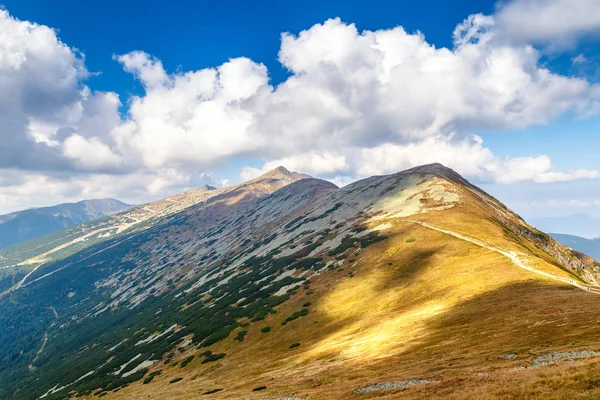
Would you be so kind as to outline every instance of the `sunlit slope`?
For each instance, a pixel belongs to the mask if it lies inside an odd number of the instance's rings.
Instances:
[[[394,398],[506,398],[523,397],[558,398],[591,390],[586,383],[599,373],[574,363],[585,372],[560,371],[559,377],[550,382],[540,370],[531,368],[537,357],[553,353],[600,349],[600,296],[584,289],[594,290],[597,264],[573,254],[533,229],[491,197],[458,180],[448,171],[432,166],[402,176],[377,178],[336,191],[319,200],[328,204],[343,204],[327,216],[331,227],[346,218],[386,238],[365,248],[353,246],[339,252],[339,239],[330,245],[325,259],[329,267],[306,276],[310,279],[291,292],[291,298],[275,308],[276,312],[259,321],[246,320],[225,339],[209,347],[181,349],[150,368],[148,373],[160,371],[148,384],[137,382],[116,392],[106,391],[106,397],[118,399],[154,398],[193,399],[204,393],[212,398],[295,398],[328,399],[377,397]],[[408,382],[412,380],[433,380],[404,389],[374,390],[366,395],[354,391],[378,382]],[[201,364],[206,350],[227,356],[215,362]],[[581,383],[566,384],[568,377],[579,374]],[[505,388],[507,379],[520,383],[513,388]],[[381,185],[384,195],[373,196],[373,191]],[[398,179],[394,185],[380,183],[386,179]],[[304,315],[285,321],[304,309]],[[180,363],[194,355],[183,369]],[[311,231],[311,221],[302,228]],[[584,359],[595,354],[581,353]],[[559,367],[547,366],[546,372]],[[556,257],[569,261],[564,265]]]
[[[529,366],[551,371],[556,360],[590,360],[598,354],[598,266],[590,259],[571,251],[526,224],[518,216],[447,168],[435,163],[388,176],[373,177],[342,187],[277,169],[252,181],[233,187],[210,191],[203,200],[186,207],[187,195],[169,202],[172,211],[61,259],[45,262],[0,299],[0,385],[0,398],[36,399],[97,398],[193,399],[203,395],[219,398],[297,398],[328,399],[397,396],[420,398],[473,397],[475,379],[490,388],[478,397],[516,397],[501,384],[509,373],[526,385],[544,386]],[[562,371],[565,379],[580,372]]]
[[[533,357],[558,351],[577,350],[599,346],[600,329],[597,325],[600,307],[595,296],[516,268],[497,255],[417,226],[389,240],[394,242],[395,257],[386,256],[388,244],[383,242],[368,250],[355,268],[345,264],[338,270],[327,272],[310,286],[314,294],[301,290],[272,317],[233,332],[228,339],[210,348],[215,353],[226,353],[227,357],[215,364],[200,364],[202,349],[182,353],[177,358],[181,360],[194,353],[196,357],[187,367],[158,365],[155,369],[163,372],[148,385],[135,384],[109,396],[116,398],[191,398],[217,387],[224,390],[212,395],[216,398],[254,398],[252,389],[266,385],[268,395],[335,399],[350,396],[361,397],[351,392],[370,383],[425,378],[436,378],[429,388],[413,388],[402,392],[402,397],[411,394],[418,398],[425,392],[432,396],[452,393],[458,397],[479,375],[504,372],[518,366],[530,366]],[[306,302],[311,302],[308,315],[282,325],[283,320],[302,308]],[[233,339],[241,329],[249,331],[242,343]],[[515,361],[498,358],[504,354],[517,354]],[[177,384],[169,384],[170,379],[185,378]],[[272,329],[267,333],[260,332],[266,325]],[[446,380],[456,387],[448,390]],[[300,343],[299,347],[289,349],[295,343]],[[416,240],[407,245],[408,238]]]

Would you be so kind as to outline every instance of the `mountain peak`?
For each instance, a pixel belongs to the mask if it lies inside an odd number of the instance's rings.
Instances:
[[[211,185],[207,184],[206,184],[197,188],[197,190],[208,191],[216,190],[217,188]]]
[[[0,267],[12,275],[0,280],[0,296],[14,292],[23,306],[13,307],[10,296],[1,297],[0,316],[25,321],[0,338],[0,365],[0,398],[61,398],[96,394],[110,398],[171,398],[202,389],[220,399],[245,398],[256,390],[268,390],[269,397],[311,393],[328,399],[370,391],[369,382],[401,378],[423,383],[426,389],[402,390],[411,398],[434,397],[482,364],[481,369],[514,374],[515,362],[525,366],[531,360],[550,360],[573,338],[572,351],[589,346],[591,336],[599,333],[600,305],[585,282],[597,283],[600,271],[591,259],[563,247],[525,223],[489,195],[469,185],[455,172],[436,162],[392,175],[371,177],[337,189],[332,183],[277,168],[249,182],[208,192],[191,191],[139,207],[125,213],[30,243],[16,252],[0,252]],[[579,337],[556,323],[557,315],[548,312],[548,302],[560,302],[561,321],[570,321],[589,313]],[[343,371],[351,362],[356,379],[348,380],[332,371]],[[24,304],[43,305],[45,313],[31,319],[31,309]],[[498,329],[497,339],[482,340],[482,330]],[[316,375],[328,379],[327,387],[315,387]],[[255,360],[261,354],[258,367],[239,360]],[[507,343],[512,343],[510,356],[497,358],[507,350]],[[299,379],[282,380],[282,371]],[[545,340],[550,328],[555,342]],[[455,357],[468,349],[469,358]],[[27,335],[35,340],[13,340]],[[580,290],[565,290],[568,284]],[[99,334],[94,326],[105,327]]]
[[[292,172],[291,172],[286,168],[282,166],[279,166],[265,173],[258,178],[275,178],[283,176],[287,177],[292,175]]]
[[[308,175],[290,171],[286,168],[282,166],[278,166],[278,167],[263,174],[251,181],[274,180],[283,180],[292,182],[298,180],[312,177]]]
[[[279,166],[277,167],[270,172],[274,172],[283,174],[290,175],[291,173],[288,169],[283,166]]]
[[[407,170],[404,172],[411,173],[432,173],[447,176],[454,176],[459,174],[450,168],[443,165],[443,164],[436,162],[437,163],[424,164]]]

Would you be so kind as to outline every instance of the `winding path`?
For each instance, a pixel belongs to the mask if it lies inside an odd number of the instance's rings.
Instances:
[[[488,244],[478,239],[445,229],[437,227],[428,223],[414,220],[400,220],[403,222],[414,223],[422,226],[454,237],[474,244],[500,254],[510,259],[517,267],[560,282],[569,284],[580,289],[591,293],[600,294],[600,287],[582,285],[578,283],[573,279],[558,277],[552,274],[542,271],[536,269],[527,265],[520,259],[519,254],[513,251],[509,251],[503,250]]]
[[[40,355],[42,354],[46,344],[48,340],[48,333],[50,329],[54,327],[58,318],[58,314],[56,310],[53,306],[46,307],[49,308],[53,312],[55,319],[56,320],[52,322],[50,326],[44,334],[43,338],[43,342],[41,347],[36,354],[36,356],[28,366],[29,371],[33,371],[37,368],[34,365],[37,361]]]
[[[4,296],[5,295],[9,294],[14,291],[19,289],[25,282],[27,278],[43,265],[47,264],[44,262],[35,267],[28,273],[16,284],[3,292],[0,293],[0,298]]]

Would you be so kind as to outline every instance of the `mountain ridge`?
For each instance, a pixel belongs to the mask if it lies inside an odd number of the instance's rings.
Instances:
[[[592,239],[600,237],[600,220],[584,213],[578,213],[562,217],[533,218],[529,221],[536,227],[547,232],[552,232],[560,234],[568,234],[582,237],[588,239]]]
[[[565,234],[551,233],[550,234],[553,238],[562,244],[582,253],[586,254],[595,259],[600,261],[600,238],[591,239],[583,238],[578,236]]]
[[[595,286],[600,269],[591,259],[577,256],[528,224],[498,201],[456,175],[454,171],[435,164],[391,175],[373,177],[339,188],[327,181],[276,171],[277,183],[270,178],[178,198],[179,205],[165,199],[118,217],[124,220],[153,212],[151,223],[130,228],[63,258],[48,261],[32,272],[20,287],[0,299],[0,324],[9,321],[20,329],[0,333],[0,397],[57,399],[72,396],[124,399],[161,398],[190,399],[207,392],[214,398],[253,398],[255,388],[272,398],[360,398],[364,390],[400,398],[474,398],[480,385],[487,387],[491,396],[505,389],[506,374],[521,383],[525,394],[533,384],[539,391],[546,383],[533,375],[532,363],[554,352],[582,352],[600,338],[600,309]],[[397,382],[399,390],[378,389],[372,382]],[[510,389],[514,398],[522,394],[518,385]],[[548,310],[560,303],[560,312]]]
[[[64,203],[52,206],[32,208],[7,214],[0,215],[0,248],[5,247],[51,233],[58,230],[115,214],[126,210],[134,206],[110,198],[103,199],[92,199],[71,203]]]

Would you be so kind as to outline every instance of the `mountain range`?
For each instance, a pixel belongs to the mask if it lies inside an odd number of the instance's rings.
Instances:
[[[93,199],[72,203],[66,203],[48,207],[34,208],[2,215],[0,215],[0,248],[5,247],[41,236],[76,225],[115,214],[129,209],[133,206],[114,199]]]
[[[535,227],[543,231],[578,236],[589,239],[600,237],[600,219],[595,218],[586,214],[580,213],[562,217],[556,217],[536,218],[529,221]]]
[[[253,180],[229,188],[201,188],[2,249],[0,259],[0,399],[30,399],[98,398],[117,399],[283,399],[446,398],[450,399],[593,398],[600,396],[600,325],[600,263],[581,253],[570,249],[530,225],[498,201],[441,164],[430,164],[394,174],[368,178],[340,188],[329,182],[279,168]]]
[[[572,235],[551,233],[550,235],[556,240],[560,243],[564,245],[586,254],[595,259],[600,261],[600,238],[592,239],[588,239]]]

